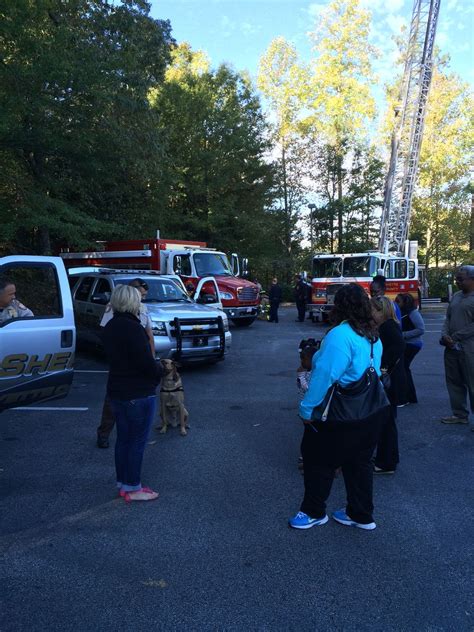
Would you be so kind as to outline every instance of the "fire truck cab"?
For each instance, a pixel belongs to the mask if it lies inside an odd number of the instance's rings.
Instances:
[[[60,254],[68,268],[82,266],[99,266],[111,268],[156,270],[163,274],[179,274],[188,292],[199,302],[221,306],[228,317],[238,326],[248,326],[254,321],[258,314],[260,300],[257,285],[239,277],[240,267],[237,255],[233,254],[230,263],[225,253],[207,247],[206,242],[197,242],[162,239],[158,237],[150,240],[137,240],[104,242],[104,250],[93,252],[82,252],[78,253],[64,252]],[[200,279],[210,276],[214,277],[219,291],[219,296],[214,296],[215,292],[210,283],[200,287]]]
[[[325,320],[332,308],[336,291],[343,285],[351,283],[358,283],[369,293],[370,284],[376,274],[383,274],[386,279],[386,295],[393,300],[400,293],[411,293],[418,304],[418,264],[416,256],[400,256],[373,251],[363,253],[339,254],[317,254],[313,257],[312,280],[312,302],[308,309],[313,322]]]

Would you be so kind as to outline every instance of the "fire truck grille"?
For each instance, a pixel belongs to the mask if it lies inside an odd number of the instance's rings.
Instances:
[[[255,301],[257,298],[257,288],[255,287],[242,287],[238,292],[238,299],[243,302]]]
[[[349,284],[342,283],[339,283],[335,284],[329,284],[326,289],[327,300],[327,304],[332,305],[334,304],[334,298],[337,291],[341,288]]]

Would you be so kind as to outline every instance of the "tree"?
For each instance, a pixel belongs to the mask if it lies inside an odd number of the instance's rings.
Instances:
[[[147,100],[148,90],[162,81],[172,42],[169,23],[149,18],[149,4],[143,0],[126,0],[113,4],[103,0],[64,3],[47,0],[20,0],[3,4],[0,11],[3,27],[0,73],[0,127],[2,175],[0,181],[2,239],[13,247],[46,253],[52,250],[52,242],[86,245],[106,232],[120,234],[147,221],[151,209],[156,210],[155,182],[160,179],[161,141],[155,125],[150,125],[151,110]]]
[[[423,139],[420,156],[418,185],[413,202],[413,219],[410,236],[418,238],[425,255],[425,264],[428,269],[433,261],[437,269],[442,262],[456,265],[461,262],[469,247],[470,207],[471,198],[469,188],[472,149],[473,143],[473,102],[467,85],[463,83],[457,75],[448,72],[446,61],[440,60],[434,70],[427,108]]]
[[[301,236],[298,224],[301,206],[306,203],[306,195],[309,186],[308,173],[311,154],[311,142],[302,136],[300,125],[308,89],[308,75],[307,70],[298,59],[296,49],[282,37],[274,39],[260,61],[258,76],[258,86],[268,101],[273,122],[272,129],[272,139],[276,147],[277,185],[275,191],[275,204],[272,211],[279,220],[281,227],[281,242],[285,261],[286,276],[291,275],[293,249]]]
[[[163,232],[184,239],[203,239],[225,250],[237,249],[250,254],[258,250],[261,234],[256,228],[262,220],[272,182],[273,169],[264,159],[268,146],[266,139],[266,126],[258,99],[248,78],[223,65],[213,72],[202,54],[193,52],[187,44],[182,44],[173,51],[172,63],[166,74],[166,82],[151,97],[161,134],[166,135],[166,165],[163,191],[164,203],[171,210],[161,226]]]
[[[366,140],[368,122],[375,117],[375,103],[370,89],[375,80],[372,72],[371,61],[376,52],[369,43],[370,13],[362,8],[359,0],[333,0],[322,17],[320,27],[312,36],[315,46],[316,57],[312,65],[310,98],[308,104],[311,113],[306,120],[307,128],[329,149],[331,170],[334,170],[336,183],[335,198],[330,203],[336,212],[338,249],[344,250],[344,179],[347,166],[359,144]]]

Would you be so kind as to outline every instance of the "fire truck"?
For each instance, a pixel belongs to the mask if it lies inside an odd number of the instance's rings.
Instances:
[[[335,293],[342,284],[355,282],[361,285],[368,291],[370,283],[375,275],[382,274],[387,278],[386,293],[393,300],[398,293],[411,293],[418,304],[419,295],[419,274],[425,271],[418,268],[417,255],[417,242],[407,241],[410,220],[412,196],[416,180],[429,89],[431,81],[433,49],[441,0],[414,0],[414,4],[399,103],[395,108],[395,116],[388,173],[386,179],[378,250],[362,253],[340,254],[316,254],[313,258],[312,283],[312,302],[310,306],[310,314],[313,320],[324,320],[332,307]]]
[[[313,322],[325,320],[332,308],[336,291],[343,285],[350,283],[356,283],[360,285],[369,293],[369,287],[375,275],[382,274],[386,277],[386,296],[393,300],[400,293],[410,293],[418,302],[419,273],[416,252],[417,242],[410,242],[407,246],[409,250],[406,255],[400,256],[373,251],[345,254],[317,254],[313,256],[312,285],[312,302],[309,309]]]
[[[67,268],[74,268],[84,266],[98,266],[107,268],[155,270],[163,274],[179,274],[188,292],[194,294],[201,278],[214,276],[220,296],[211,298],[216,291],[204,284],[202,295],[193,297],[202,302],[206,302],[206,291],[211,292],[207,297],[214,303],[221,303],[224,311],[234,324],[241,327],[248,326],[256,319],[259,310],[260,298],[257,286],[245,279],[239,277],[240,271],[240,263],[237,254],[231,254],[231,264],[225,254],[207,246],[205,242],[162,239],[157,231],[157,238],[122,241],[109,241],[102,244],[103,250],[91,252],[62,252],[61,255]],[[243,258],[242,265],[245,275],[247,262]]]

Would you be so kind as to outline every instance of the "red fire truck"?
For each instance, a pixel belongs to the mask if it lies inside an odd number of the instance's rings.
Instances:
[[[418,300],[418,262],[412,246],[412,252],[405,256],[387,255],[374,251],[350,254],[318,254],[313,257],[312,284],[312,302],[309,309],[313,322],[325,320],[333,305],[335,293],[342,285],[350,283],[359,283],[369,294],[369,287],[375,275],[382,274],[386,277],[386,295],[393,301],[398,293],[411,293],[417,304]]]
[[[147,239],[104,242],[103,250],[92,252],[64,252],[60,254],[67,268],[82,266],[98,266],[110,268],[156,270],[164,274],[179,274],[190,295],[196,290],[199,280],[204,277],[214,276],[219,292],[217,301],[222,303],[223,309],[236,326],[248,326],[254,321],[258,314],[260,299],[257,285],[239,277],[240,272],[239,259],[236,254],[231,255],[231,264],[224,253],[208,247],[205,242],[173,240],[160,238],[158,233],[156,239]],[[243,267],[246,268],[246,260],[243,260]]]

